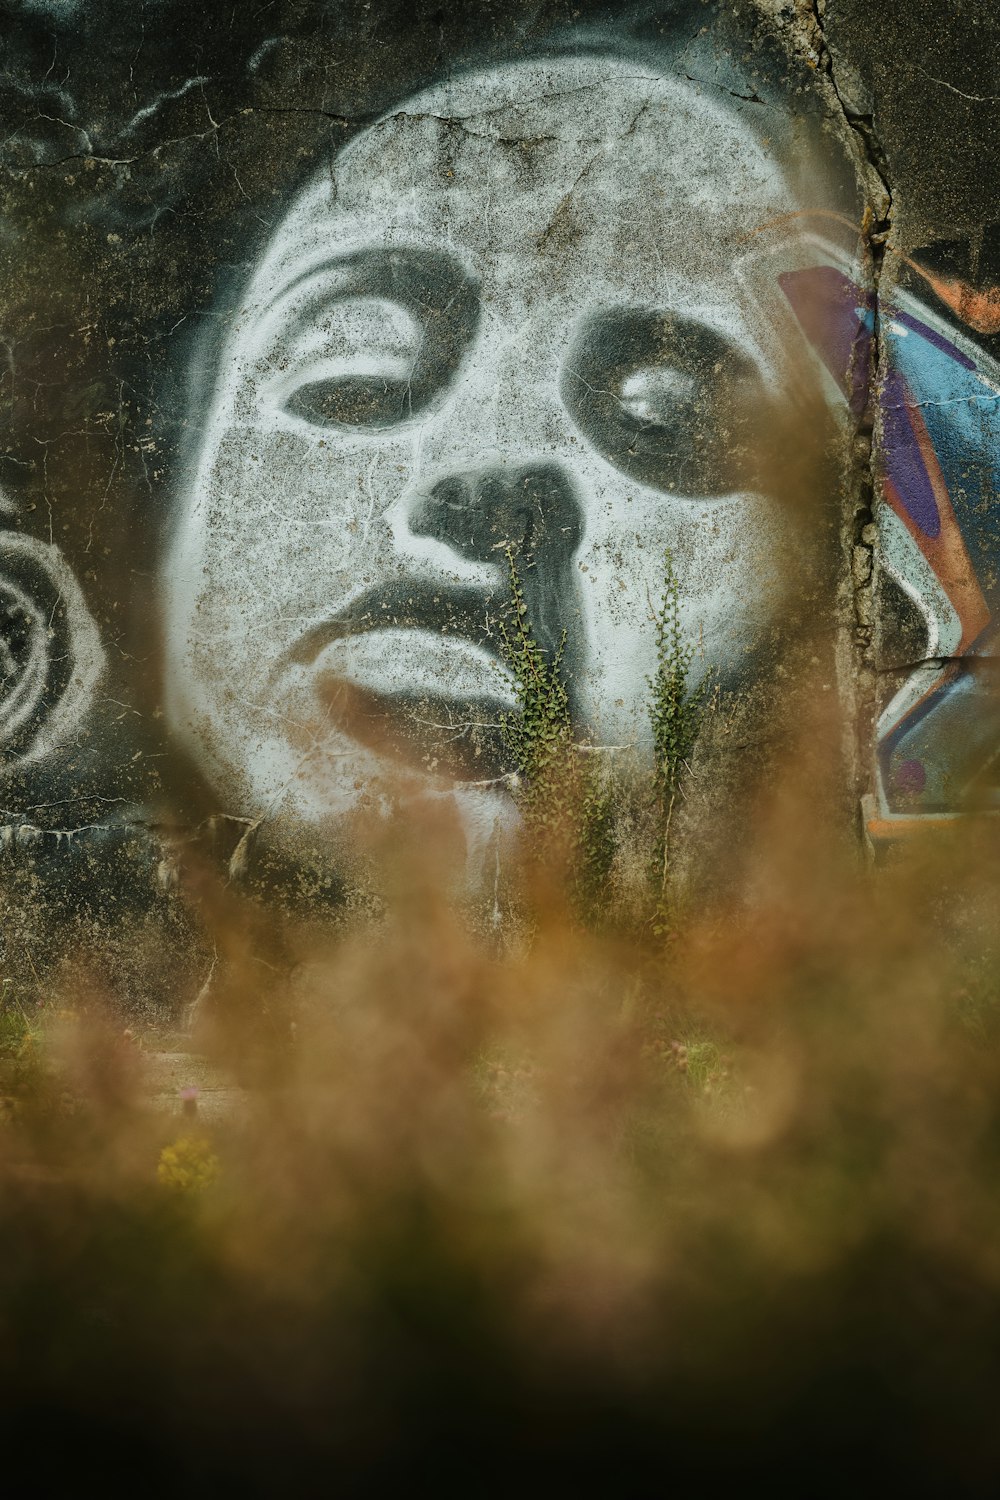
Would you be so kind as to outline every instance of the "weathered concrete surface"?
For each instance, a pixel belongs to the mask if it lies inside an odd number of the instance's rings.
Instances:
[[[474,867],[511,817],[490,728],[510,698],[493,631],[507,542],[535,563],[529,603],[540,639],[574,638],[568,660],[578,733],[598,744],[639,745],[659,554],[674,549],[686,630],[730,694],[694,798],[716,833],[782,744],[789,682],[838,695],[855,743],[845,802],[870,791],[877,823],[953,807],[992,757],[991,693],[974,693],[995,578],[994,237],[996,21],[978,7],[792,3],[563,6],[279,3],[250,14],[182,3],[77,5],[12,3],[0,81],[0,403],[0,577],[4,969],[25,980],[81,951],[129,1005],[180,1014],[201,989],[213,950],[182,870],[207,866],[312,911],[337,906],[355,806],[376,803],[403,760],[408,787],[459,807]],[[950,526],[919,534],[914,508],[926,490]],[[320,286],[322,264],[351,256],[355,286]],[[929,685],[937,717],[910,712]],[[980,759],[949,761],[956,734]],[[797,428],[782,401],[791,388],[803,405]]]

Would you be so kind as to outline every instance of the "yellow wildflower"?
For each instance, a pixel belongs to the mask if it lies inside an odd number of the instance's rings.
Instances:
[[[185,1191],[201,1191],[213,1183],[218,1177],[220,1168],[218,1157],[212,1152],[210,1142],[204,1137],[185,1136],[165,1147],[161,1153],[157,1168],[157,1179],[162,1185]]]

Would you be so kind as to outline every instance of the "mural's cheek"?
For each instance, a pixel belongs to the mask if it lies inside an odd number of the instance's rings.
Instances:
[[[721,684],[736,687],[746,675],[750,658],[779,614],[785,586],[777,548],[780,535],[778,508],[769,498],[746,491],[707,501],[681,496],[668,497],[638,488],[601,488],[589,516],[587,541],[577,560],[588,635],[587,664],[580,683],[580,710],[590,732],[602,743],[640,743],[648,732],[649,679],[656,670],[655,613],[660,606],[667,549],[679,587],[681,617],[685,638],[697,644],[696,674],[711,666]]]
[[[205,768],[235,806],[258,813],[283,814],[315,824],[348,811],[360,787],[377,773],[377,757],[344,733],[333,693],[324,692],[314,673],[304,666],[282,671],[277,666],[266,611],[256,623],[247,618],[241,600],[239,614],[246,636],[242,642],[235,626],[225,638],[189,640],[184,676],[175,690],[172,717]]]
[[[313,788],[306,800],[314,818],[320,804],[317,777],[327,786],[326,801],[337,804],[335,771],[343,770],[345,746],[335,745],[328,707],[306,676],[279,682],[278,664],[300,638],[388,567],[385,498],[407,479],[408,444],[340,445],[311,434],[240,426],[223,430],[214,453],[206,455],[177,553],[176,582],[170,601],[171,648],[168,698],[170,718],[206,764],[240,798],[256,806],[284,795],[304,764],[312,765]],[[316,764],[337,756],[320,776]]]
[[[410,443],[346,444],[305,434],[245,430],[235,434],[236,443],[224,442],[203,475],[200,532],[196,546],[197,632],[222,651],[242,654],[249,662],[274,660],[319,613],[332,611],[389,565],[388,550],[391,540],[385,514],[409,478]]]

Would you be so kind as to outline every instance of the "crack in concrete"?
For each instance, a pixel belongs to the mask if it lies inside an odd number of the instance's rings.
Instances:
[[[682,76],[689,82],[702,87],[717,89],[731,97],[740,101],[753,103],[765,107],[772,107],[767,100],[761,98],[755,91],[748,94],[741,93],[728,87],[717,80],[700,78],[685,71]]]
[[[34,847],[46,838],[55,838],[59,845],[65,839],[68,843],[79,834],[91,831],[107,832],[113,830],[118,831],[124,826],[138,826],[118,824],[92,824],[82,825],[72,828],[53,828],[43,827],[26,822],[0,824],[0,851],[5,852],[13,848]]]
[[[854,442],[855,462],[850,494],[853,515],[845,518],[845,552],[851,565],[850,582],[855,617],[853,683],[855,778],[860,795],[870,794],[875,757],[874,728],[877,718],[877,677],[874,600],[878,580],[877,533],[873,534],[880,477],[878,470],[878,396],[882,372],[880,294],[886,247],[893,228],[894,201],[886,155],[876,132],[874,113],[862,114],[850,109],[838,84],[834,59],[825,34],[826,0],[810,0],[816,70],[828,80],[829,89],[853,141],[867,200],[860,232],[868,252],[874,322],[865,409],[857,424]],[[877,214],[872,204],[873,187],[882,192]]]
[[[945,89],[961,98],[973,102],[979,102],[1000,103],[1000,95],[982,95],[966,92],[945,80],[935,77],[918,65],[914,64],[914,70],[930,82]]]
[[[874,667],[874,671],[881,676],[890,676],[903,672],[913,672],[926,667],[932,667],[937,671],[953,665],[988,672],[1000,672],[1000,658],[965,654],[956,656],[935,654],[900,662],[894,662]]]
[[[993,403],[1000,401],[1000,392],[985,393],[974,392],[963,395],[939,400],[908,400],[884,403],[884,409],[892,411],[907,410],[915,410],[927,408],[942,408],[967,405],[980,402]]]

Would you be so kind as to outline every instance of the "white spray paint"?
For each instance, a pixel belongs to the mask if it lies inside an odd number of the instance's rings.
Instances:
[[[0,768],[9,769],[53,755],[76,738],[106,663],[99,633],[76,579],[57,547],[15,532],[0,532],[0,604],[17,640],[0,633]],[[58,662],[58,688],[53,688],[54,653],[70,658]]]
[[[619,744],[643,738],[648,674],[655,668],[651,604],[660,593],[664,547],[674,549],[685,628],[723,672],[735,672],[772,620],[777,581],[775,542],[787,525],[771,499],[735,485],[718,494],[690,493],[682,471],[662,486],[611,463],[566,407],[567,379],[586,327],[615,310],[683,319],[737,350],[764,392],[779,388],[783,366],[777,294],[737,273],[757,230],[796,206],[768,149],[738,118],[692,86],[607,56],[529,62],[462,77],[428,90],[362,133],[295,200],[262,257],[232,325],[163,579],[168,720],[234,810],[334,832],[341,816],[377,792],[390,761],[335,720],[321,686],[332,674],[363,691],[423,693],[462,705],[475,691],[499,713],[510,701],[509,680],[483,643],[415,628],[405,649],[381,629],[332,640],[310,661],[299,649],[308,634],[383,588],[496,590],[503,564],[464,552],[413,521],[435,487],[486,469],[515,481],[526,465],[548,465],[564,477],[580,514],[568,629],[580,647],[574,684],[581,723],[595,740]],[[351,380],[390,387],[417,378],[429,333],[448,310],[405,306],[356,275],[356,266],[415,255],[433,258],[443,277],[475,288],[479,321],[438,388],[402,421],[376,426],[303,416],[301,393]],[[641,422],[690,397],[690,371],[656,369],[650,360],[624,372],[619,404]],[[473,838],[486,838],[507,801],[495,785],[451,784],[430,765],[410,769],[425,794],[455,801]]]

